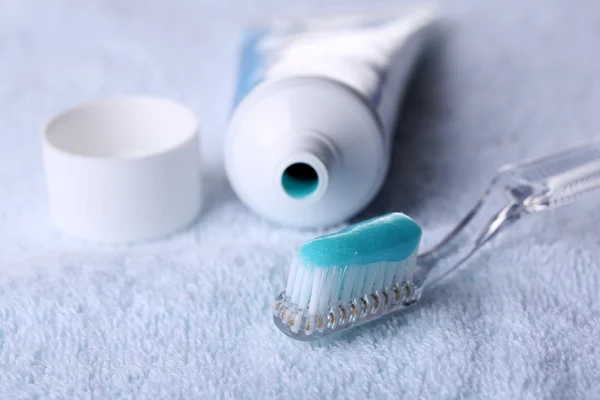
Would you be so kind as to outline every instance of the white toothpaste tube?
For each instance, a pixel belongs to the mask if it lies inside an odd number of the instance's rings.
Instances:
[[[389,164],[391,147],[398,108],[408,78],[430,35],[437,14],[433,8],[418,8],[399,14],[353,15],[304,20],[275,20],[249,30],[243,47],[236,105],[228,130],[225,147],[225,161],[228,177],[239,198],[253,211],[274,222],[299,227],[326,227],[346,220],[362,210],[375,196],[383,184]]]

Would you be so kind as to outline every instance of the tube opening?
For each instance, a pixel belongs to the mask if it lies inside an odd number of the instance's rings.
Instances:
[[[289,166],[284,170],[281,181],[284,190],[290,197],[298,199],[305,198],[313,194],[317,189],[319,182],[319,178],[315,169],[311,165],[300,162]]]

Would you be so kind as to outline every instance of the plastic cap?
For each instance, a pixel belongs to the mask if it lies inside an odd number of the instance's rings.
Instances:
[[[89,240],[119,242],[139,241],[166,235],[191,223],[197,215],[202,204],[197,120],[191,111],[183,106],[166,99],[138,96],[113,98],[76,107],[53,118],[47,125],[42,136],[45,165],[51,212],[56,225],[67,233]]]

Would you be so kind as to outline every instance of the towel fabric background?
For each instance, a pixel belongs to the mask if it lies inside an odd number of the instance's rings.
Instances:
[[[599,344],[600,320],[600,211],[598,194],[572,206],[520,221],[409,312],[358,329],[338,339],[311,345],[292,341],[278,332],[270,319],[273,296],[283,287],[292,253],[305,240],[321,232],[281,228],[257,218],[236,199],[224,177],[221,164],[222,138],[234,85],[237,38],[243,21],[260,16],[321,11],[320,1],[284,3],[273,0],[180,1],[56,0],[51,2],[0,0],[0,398],[213,398],[333,398],[600,398]],[[425,244],[433,242],[451,227],[479,195],[496,169],[506,162],[539,155],[595,137],[600,130],[600,54],[600,6],[590,1],[573,5],[559,0],[507,1],[450,0],[441,2],[447,20],[446,33],[436,52],[421,65],[405,101],[390,176],[382,193],[362,217],[397,210],[413,216],[425,229]],[[165,95],[189,105],[200,117],[207,197],[203,213],[194,226],[169,238],[132,246],[93,245],[64,236],[55,230],[48,215],[38,135],[44,121],[59,110],[86,100],[129,92]],[[364,8],[373,3],[353,1]]]

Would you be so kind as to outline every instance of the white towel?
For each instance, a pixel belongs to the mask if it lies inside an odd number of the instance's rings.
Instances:
[[[273,297],[283,288],[292,254],[302,242],[321,232],[280,228],[258,218],[238,202],[224,179],[220,162],[222,135],[234,86],[236,40],[242,20],[265,13],[320,11],[318,0],[292,5],[270,0],[143,2],[57,0],[50,2],[26,0],[2,3],[0,14],[0,398],[389,398],[494,398],[600,398],[599,338],[600,326],[600,212],[597,195],[564,209],[523,219],[411,310],[314,345],[293,341],[279,333],[271,319]],[[420,70],[406,100],[391,171],[384,191],[362,217],[403,210],[423,225],[425,246],[441,236],[469,208],[500,164],[546,153],[594,137],[600,130],[600,57],[597,48],[599,5],[573,7],[564,1],[443,1],[449,25],[444,42]],[[133,246],[101,246],[65,237],[55,231],[48,216],[38,138],[43,121],[59,110],[85,100],[128,92],[164,95],[186,103],[199,114],[207,179],[207,205],[194,226],[169,238]]]

